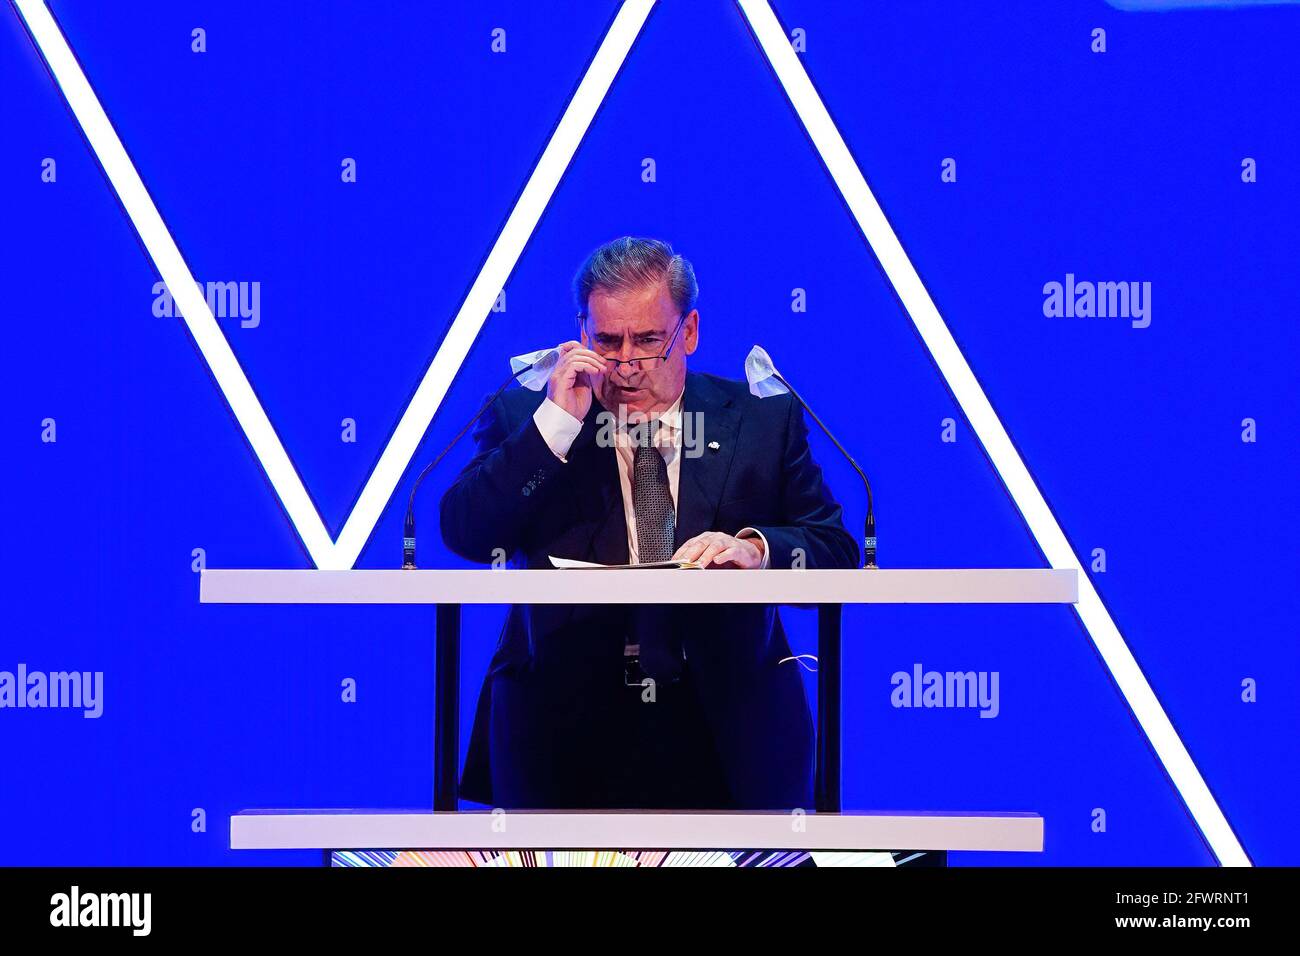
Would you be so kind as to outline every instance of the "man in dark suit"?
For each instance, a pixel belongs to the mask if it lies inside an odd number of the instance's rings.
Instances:
[[[705,566],[705,574],[749,569],[760,589],[762,568],[855,568],[859,553],[811,455],[803,412],[790,395],[757,400],[742,383],[686,371],[700,340],[693,267],[662,241],[623,238],[596,249],[575,278],[581,340],[564,343],[544,395],[521,388],[505,392],[484,416],[476,435],[479,450],[441,500],[441,526],[446,545],[470,561],[490,562],[499,548],[525,568],[549,568],[551,555],[609,564],[691,559]],[[812,807],[813,730],[806,697],[775,607],[760,605],[665,606],[650,592],[642,605],[513,606],[481,691],[461,791],[467,798],[503,808],[787,809]]]

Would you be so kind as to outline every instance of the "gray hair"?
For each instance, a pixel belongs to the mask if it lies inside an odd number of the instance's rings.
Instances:
[[[574,279],[574,294],[580,318],[586,319],[590,295],[596,288],[613,293],[635,291],[664,282],[680,314],[686,314],[696,307],[698,288],[693,267],[683,256],[676,254],[668,243],[653,239],[622,237],[602,245],[590,254]]]

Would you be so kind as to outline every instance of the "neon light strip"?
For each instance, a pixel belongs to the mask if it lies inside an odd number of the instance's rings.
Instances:
[[[175,302],[199,349],[310,555],[319,564],[334,549],[331,540],[298,474],[194,280],[177,247],[87,79],[45,4],[36,0],[14,0],[25,23]]]
[[[1212,851],[1223,865],[1250,866],[1250,861],[1092,584],[911,263],[768,3],[763,0],[737,0],[759,43],[826,166],[919,333],[1052,568],[1077,570],[1080,593],[1076,611],[1112,676]]]
[[[14,0],[22,17],[184,319],[196,343],[315,565],[320,569],[347,570],[355,563],[513,268],[521,254],[600,105],[654,5],[655,0],[627,0],[622,5],[410,403],[380,457],[338,539],[333,542],[281,442],[207,304],[105,112],[48,9],[42,0]]]
[[[533,232],[614,79],[653,8],[655,0],[625,0],[556,129],[436,355],[370,477],[339,538],[337,559],[339,567],[351,567],[370,535],[504,285]]]

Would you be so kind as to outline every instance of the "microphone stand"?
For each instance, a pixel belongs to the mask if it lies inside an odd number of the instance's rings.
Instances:
[[[863,470],[812,409],[782,375],[773,369],[771,375],[784,385],[850,464],[864,483],[867,495],[867,509],[864,532],[864,569],[876,569],[876,534],[871,487],[868,478]]]
[[[403,570],[412,570],[417,569],[415,562],[415,530],[414,507],[416,494],[425,478],[433,469],[451,450],[496,400],[506,388],[526,372],[532,369],[537,363],[533,362],[513,373],[484,403],[475,414],[440,453],[421,471],[413,484],[404,521],[403,536]]]

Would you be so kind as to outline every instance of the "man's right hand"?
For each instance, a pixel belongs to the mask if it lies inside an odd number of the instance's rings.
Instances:
[[[605,363],[597,353],[585,348],[578,341],[569,341],[558,346],[560,357],[548,381],[547,396],[550,401],[578,420],[584,420],[591,407],[593,393],[605,371]]]

